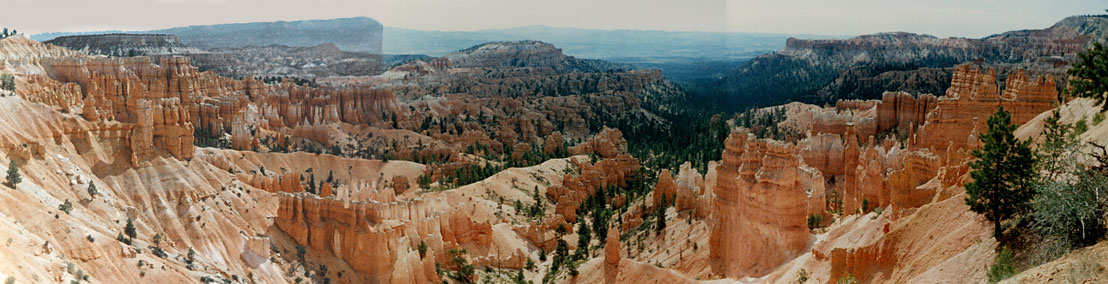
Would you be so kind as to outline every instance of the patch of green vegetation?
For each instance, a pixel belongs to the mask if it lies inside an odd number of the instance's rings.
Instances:
[[[996,283],[1017,274],[1018,272],[1013,262],[1013,252],[1007,247],[1002,247],[994,260],[993,264],[989,268],[987,275],[989,283]]]

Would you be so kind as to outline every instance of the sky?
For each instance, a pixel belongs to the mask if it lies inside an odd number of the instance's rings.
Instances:
[[[946,37],[981,37],[1011,30],[1045,28],[1067,16],[1079,14],[1103,14],[1108,6],[1108,0],[543,0],[205,0],[5,0],[0,7],[0,27],[13,28],[25,33],[97,31],[102,30],[149,30],[191,25],[265,21],[317,19],[364,16],[376,19],[386,26],[425,30],[466,31],[536,25],[597,29],[617,29],[843,35],[857,35],[881,32],[904,31]]]

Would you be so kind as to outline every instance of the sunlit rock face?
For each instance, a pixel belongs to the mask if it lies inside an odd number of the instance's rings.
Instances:
[[[917,142],[917,146],[945,151],[947,149],[970,149],[977,145],[977,134],[987,129],[987,119],[1000,106],[1012,114],[1012,122],[1018,125],[1025,123],[1041,113],[1051,109],[1058,103],[1058,93],[1054,79],[1050,76],[1031,78],[1022,70],[1007,78],[1003,91],[998,87],[994,68],[986,72],[970,65],[961,65],[955,71],[951,85],[945,96],[939,99],[935,110],[928,114],[925,124],[920,127]]]
[[[779,142],[755,139],[744,132],[734,132],[726,139],[723,160],[720,166],[712,204],[711,229],[709,244],[713,272],[725,277],[758,277],[766,274],[774,267],[799,254],[807,245],[810,239],[806,223],[806,207],[807,195],[799,181],[799,161],[793,145]]]

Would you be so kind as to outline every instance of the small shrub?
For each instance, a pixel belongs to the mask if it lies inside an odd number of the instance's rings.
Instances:
[[[1099,112],[1095,114],[1093,118],[1093,124],[1094,126],[1097,125],[1103,121],[1104,121],[1105,117],[1103,112]]]
[[[1082,134],[1088,130],[1088,126],[1086,120],[1083,118],[1081,119],[1075,123],[1073,130],[1075,135],[1080,135]]]
[[[808,227],[813,230],[816,229],[820,228],[822,223],[823,219],[822,215],[816,214],[811,214],[808,218]]]
[[[427,244],[422,240],[420,240],[420,243],[417,248],[421,259],[425,256],[428,248]]]
[[[851,274],[846,274],[848,275],[842,276],[838,279],[836,283],[839,284],[857,284],[858,282],[856,278]]]
[[[156,256],[163,258],[167,258],[168,256],[169,255],[160,248],[161,247],[152,246],[150,248],[153,254]]]
[[[128,244],[130,244],[133,239],[137,236],[137,231],[135,227],[131,218],[128,218],[127,222],[125,226],[124,232],[127,236],[129,239]]]
[[[306,247],[302,246],[304,245],[298,245],[296,246],[297,256],[301,261],[302,262],[304,262],[306,251]]]
[[[191,265],[192,264],[195,262],[195,257],[196,253],[194,249],[190,247],[187,254],[186,263]]]
[[[72,204],[67,198],[63,203],[59,205],[59,210],[64,212],[67,214],[69,214],[72,209]]]
[[[1062,181],[1052,181],[1045,184],[1036,185],[1037,195],[1034,205],[1034,221],[1033,226],[1038,232],[1046,237],[1060,240],[1070,249],[1078,248],[1096,243],[1106,233],[1102,217],[1108,212],[1108,178],[1097,173],[1080,174],[1076,183],[1072,184]]]
[[[808,274],[806,270],[802,268],[803,269],[798,270],[797,274],[797,278],[796,282],[801,284],[806,283],[809,279]]]
[[[128,239],[121,233],[120,232],[117,236],[117,241],[130,245],[131,244],[131,240]]]
[[[6,180],[6,185],[13,188],[21,182],[21,176],[19,172],[18,165],[14,159],[11,159],[9,165],[7,173]]]
[[[89,186],[87,189],[87,191],[91,198],[95,198],[95,197],[98,193],[98,191],[94,183],[90,182]]]
[[[993,264],[989,268],[987,275],[989,283],[996,283],[1005,279],[1009,278],[1017,273],[1013,260],[1013,253],[1006,247],[1002,247],[1001,250],[996,257]]]

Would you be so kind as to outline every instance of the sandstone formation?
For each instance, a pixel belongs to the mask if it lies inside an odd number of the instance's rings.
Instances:
[[[713,190],[715,197],[712,204],[711,234],[709,243],[711,265],[714,273],[726,277],[757,277],[767,274],[772,268],[797,255],[806,247],[810,239],[806,223],[806,194],[799,181],[799,160],[792,145],[756,139],[740,131],[731,133],[725,143],[726,147],[720,167],[717,188]]]
[[[604,128],[593,138],[583,143],[577,145],[569,149],[570,153],[577,155],[594,153],[603,158],[613,158],[622,153],[626,153],[627,149],[627,143],[622,134],[619,130],[608,128]]]
[[[606,239],[604,254],[605,263],[608,267],[613,269],[619,265],[621,259],[620,255],[620,251],[619,232],[616,230],[609,230]]]
[[[1053,108],[1058,101],[1058,92],[1053,78],[1049,75],[1044,78],[1031,78],[1021,70],[1006,80],[1003,91],[996,83],[995,70],[991,69],[986,73],[971,65],[960,65],[954,75],[953,81],[945,96],[938,101],[936,110],[928,114],[925,125],[921,126],[918,135],[918,145],[942,151],[948,148],[959,149],[973,149],[978,143],[975,133],[983,132],[987,127],[987,119],[1000,106],[1012,114],[1012,122],[1018,125],[1025,123],[1039,114]]]
[[[601,187],[617,185],[621,186],[625,185],[626,179],[640,170],[641,166],[637,160],[628,154],[622,154],[612,158],[600,160],[594,164],[583,161],[578,162],[577,167],[581,170],[579,175],[565,174],[562,185],[554,185],[547,189],[546,196],[555,202],[555,212],[564,218],[567,223],[576,223],[578,219],[576,212],[579,207],[589,196],[593,196]],[[612,203],[610,199],[607,203]]]

